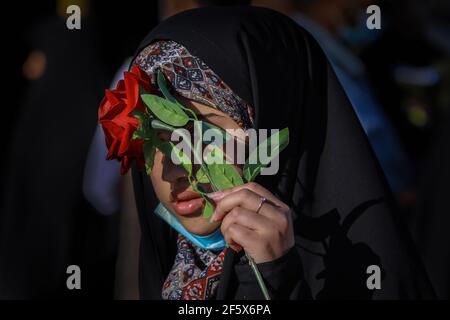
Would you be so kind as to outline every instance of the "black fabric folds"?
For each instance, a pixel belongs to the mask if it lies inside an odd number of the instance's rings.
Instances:
[[[167,19],[150,32],[140,46],[138,52],[153,41],[168,39],[178,42],[204,61],[242,98],[255,107],[256,128],[290,128],[290,144],[280,157],[280,169],[277,175],[260,177],[257,181],[277,195],[292,208],[298,256],[290,252],[291,257],[299,257],[298,276],[292,281],[303,281],[310,287],[313,298],[319,299],[342,298],[372,299],[432,298],[434,294],[427,277],[402,223],[390,204],[390,196],[383,175],[351,106],[322,51],[312,37],[286,16],[267,9],[249,7],[210,8],[187,11]],[[140,286],[142,299],[160,299],[162,285],[173,262],[175,251],[175,233],[152,213],[157,203],[148,178],[142,173],[134,171],[134,183],[142,231],[140,262]],[[230,249],[226,257],[217,299],[239,299],[240,284],[234,268],[239,259]],[[372,265],[379,266],[381,271],[381,290],[370,290],[367,286],[367,268]],[[283,292],[274,298],[303,299],[298,286],[290,292]]]

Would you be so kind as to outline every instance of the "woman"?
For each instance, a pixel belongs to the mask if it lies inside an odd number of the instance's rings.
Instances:
[[[133,62],[154,78],[156,70],[161,70],[171,82],[173,91],[193,110],[203,118],[223,128],[290,128],[290,144],[280,157],[280,169],[276,175],[261,176],[253,183],[209,195],[217,206],[211,224],[200,215],[204,203],[193,196],[184,172],[157,151],[151,176],[133,168],[134,186],[142,233],[140,253],[140,295],[144,299],[264,299],[244,251],[256,262],[271,299],[350,298],[412,298],[429,297],[432,293],[420,262],[390,207],[384,179],[361,128],[326,59],[314,40],[287,17],[267,9],[247,7],[203,8],[185,12],[165,20],[144,39]],[[221,233],[230,247],[220,250],[201,248],[198,241]],[[178,233],[154,212],[162,210],[176,218],[184,232]]]

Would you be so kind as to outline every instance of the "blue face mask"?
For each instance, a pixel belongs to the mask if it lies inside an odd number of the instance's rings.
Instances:
[[[226,246],[226,242],[219,228],[211,234],[205,236],[201,236],[193,234],[186,230],[183,225],[179,222],[177,218],[173,215],[160,203],[155,209],[155,213],[189,241],[195,245],[204,249],[211,250],[223,250]]]

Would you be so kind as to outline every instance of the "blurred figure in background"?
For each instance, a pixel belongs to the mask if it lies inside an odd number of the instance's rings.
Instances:
[[[284,0],[280,1],[262,0],[255,0],[254,4],[272,8],[288,15],[312,34],[322,47],[330,60],[335,71],[356,113],[386,176],[389,184],[394,193],[398,195],[409,191],[411,184],[411,170],[408,159],[404,152],[401,144],[394,129],[385,115],[375,95],[366,74],[364,64],[352,50],[345,45],[344,39],[348,38],[357,41],[361,45],[368,45],[375,39],[380,31],[366,29],[366,23],[365,8],[373,1],[361,0]]]
[[[410,157],[414,160],[417,191],[412,208],[404,213],[405,222],[409,224],[411,234],[422,257],[438,298],[447,300],[450,296],[450,239],[448,231],[450,227],[450,214],[448,200],[450,196],[450,189],[447,185],[450,169],[449,165],[450,146],[448,142],[450,124],[450,2],[446,0],[421,1],[417,0],[383,1],[382,13],[386,19],[386,29],[378,39],[361,52],[361,56],[367,67],[368,73],[382,102],[386,112],[395,125]]]
[[[434,62],[442,56],[443,52],[442,48],[448,46],[449,38],[442,39],[445,35],[445,10],[443,4],[449,1],[393,0],[382,2],[383,27],[384,31],[376,40],[361,50],[360,55],[366,66],[368,75],[370,79],[386,113],[394,124],[409,155],[415,161],[418,170],[427,153],[433,133],[441,117],[438,105],[437,97],[442,75]]]
[[[33,25],[21,20],[20,26],[28,36],[21,46],[10,48],[14,54],[27,47],[29,53],[23,64],[22,77],[27,84],[27,89],[16,89],[24,92],[19,110],[11,110],[12,138],[4,160],[0,214],[0,299],[13,299],[81,297],[112,298],[113,294],[118,232],[118,215],[102,216],[84,197],[82,191],[83,172],[89,146],[96,127],[98,106],[105,87],[110,80],[112,72],[127,54],[131,54],[142,35],[135,31],[129,31],[151,28],[156,21],[157,6],[153,2],[139,4],[142,11],[136,12],[134,3],[130,2],[125,6],[99,2],[58,0],[40,4],[46,11],[35,10],[27,5],[25,20],[36,14]],[[81,13],[81,30],[69,30],[66,26],[68,5],[79,5]],[[65,272],[70,265],[78,265],[81,270],[81,290],[69,290],[65,282],[70,275]],[[126,37],[126,41],[121,41],[121,47],[116,47],[114,37]],[[117,23],[119,15],[122,23]]]
[[[108,296],[112,290],[113,268],[110,267],[114,258],[115,239],[112,219],[102,219],[83,198],[80,185],[88,145],[96,124],[97,105],[101,95],[106,76],[98,51],[95,28],[88,17],[88,7],[82,6],[83,21],[82,32],[68,31],[64,16],[51,16],[41,19],[33,28],[29,35],[30,46],[32,50],[23,67],[24,76],[31,81],[17,119],[10,148],[6,155],[7,170],[1,204],[0,227],[0,299],[17,299],[91,296]],[[68,290],[66,286],[67,267],[73,264],[79,265],[83,272],[82,285],[84,290]]]

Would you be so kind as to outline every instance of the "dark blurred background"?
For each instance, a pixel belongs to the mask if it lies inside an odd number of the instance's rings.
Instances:
[[[113,2],[109,1],[66,1],[58,0],[7,4],[3,15],[10,16],[3,29],[3,52],[6,56],[0,148],[3,152],[0,160],[0,299],[61,298],[138,298],[136,254],[140,235],[130,231],[137,223],[129,182],[107,171],[97,181],[114,181],[114,187],[86,179],[91,173],[88,159],[104,151],[97,144],[97,108],[106,88],[111,86],[143,37],[162,19],[181,11],[199,6],[245,4],[251,1],[175,0]],[[328,56],[359,118],[395,196],[401,221],[406,224],[425,265],[439,298],[449,299],[450,293],[450,209],[448,205],[450,173],[450,2],[446,0],[256,0],[251,4],[272,8],[288,15],[314,35]],[[68,290],[66,286],[66,267],[72,264],[79,265],[82,271],[82,290]],[[81,30],[69,30],[66,26],[68,5],[78,5],[81,9]],[[381,30],[368,30],[366,7],[374,4],[381,8]],[[118,200],[111,206],[99,204],[92,198],[103,192]]]

